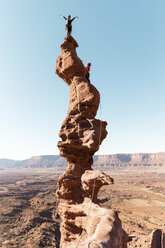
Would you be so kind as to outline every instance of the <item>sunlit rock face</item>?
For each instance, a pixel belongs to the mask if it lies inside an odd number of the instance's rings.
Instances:
[[[95,119],[100,101],[100,95],[98,91],[86,78],[86,71],[82,62],[78,57],[76,51],[77,43],[72,36],[66,35],[64,42],[61,46],[61,54],[57,59],[55,73],[65,81],[70,88],[70,97],[67,115],[62,124],[59,134],[61,141],[58,142],[58,147],[60,151],[60,155],[66,158],[67,162],[67,168],[63,175],[59,178],[57,191],[57,195],[59,199],[59,213],[61,217],[61,223],[60,227],[61,233],[61,239],[60,248],[68,248],[77,247],[86,248],[95,248],[100,247],[123,248],[127,247],[127,236],[122,228],[120,219],[115,211],[102,208],[98,205],[97,196],[99,189],[104,185],[113,184],[113,179],[100,171],[93,171],[91,167],[93,163],[93,155],[98,150],[100,145],[107,134],[106,128],[107,122]]]

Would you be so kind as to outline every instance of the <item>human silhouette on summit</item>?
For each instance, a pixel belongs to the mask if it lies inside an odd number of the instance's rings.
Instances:
[[[66,20],[65,30],[67,30],[67,34],[70,35],[72,31],[72,21],[77,18],[79,18],[77,16],[71,19],[71,15],[68,15],[68,18],[64,17],[66,16],[60,15],[62,17]]]

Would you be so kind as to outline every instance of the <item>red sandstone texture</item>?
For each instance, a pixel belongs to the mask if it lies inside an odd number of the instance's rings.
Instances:
[[[82,62],[78,57],[76,51],[77,43],[72,36],[66,35],[64,42],[61,46],[61,55],[57,58],[56,65],[56,69],[55,73],[65,81],[70,88],[70,97],[67,116],[62,125],[59,135],[61,139],[58,144],[60,155],[66,158],[67,162],[67,168],[63,175],[59,178],[57,190],[57,195],[59,199],[59,213],[61,217],[61,239],[60,248],[74,248],[78,247],[85,248],[109,248],[127,248],[127,235],[122,228],[120,219],[118,217],[117,213],[112,210],[105,209],[100,207],[97,200],[97,195],[99,190],[103,185],[107,185],[113,183],[113,179],[101,172],[92,170],[93,158],[94,153],[98,150],[100,145],[107,134],[106,128],[107,122],[95,119],[100,100],[100,95],[98,91],[86,78],[86,73],[85,68]]]

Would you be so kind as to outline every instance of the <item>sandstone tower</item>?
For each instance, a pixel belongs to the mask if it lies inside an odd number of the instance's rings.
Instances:
[[[70,88],[70,97],[67,115],[62,125],[59,135],[61,139],[58,144],[60,155],[66,158],[67,162],[67,168],[63,175],[59,178],[57,191],[57,195],[59,199],[59,211],[62,221],[60,226],[61,234],[61,240],[60,247],[63,248],[101,248],[99,247],[123,248],[127,248],[127,236],[121,225],[121,222],[116,212],[106,209],[100,207],[97,201],[97,194],[102,185],[107,185],[113,183],[113,179],[101,172],[92,170],[93,158],[94,153],[98,150],[100,145],[107,134],[106,128],[107,122],[95,119],[100,100],[100,95],[98,91],[86,78],[86,71],[82,61],[78,57],[76,51],[78,45],[72,36],[68,35],[64,38],[64,42],[61,46],[61,54],[57,59],[55,73],[65,81]]]

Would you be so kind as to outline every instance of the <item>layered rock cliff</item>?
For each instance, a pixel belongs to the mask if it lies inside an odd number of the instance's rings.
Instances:
[[[147,153],[143,153],[127,154],[123,154],[105,155],[95,156],[94,161],[95,166],[103,166],[106,168],[108,168],[112,166],[165,166],[165,153],[163,152],[159,152],[161,153],[150,153],[152,154]]]
[[[61,139],[58,144],[60,155],[67,159],[67,168],[63,175],[59,178],[57,190],[57,195],[59,199],[59,213],[62,219],[60,228],[61,232],[61,239],[60,248],[68,248],[77,247],[86,248],[97,248],[101,247],[122,248],[127,247],[127,236],[122,228],[120,219],[114,211],[102,208],[98,205],[97,198],[97,194],[101,186],[113,183],[113,179],[101,172],[92,170],[93,158],[94,153],[98,150],[100,145],[107,134],[106,128],[107,122],[95,119],[100,100],[100,95],[96,88],[86,79],[86,73],[85,68],[82,62],[78,57],[76,51],[77,43],[72,36],[65,36],[64,42],[61,46],[61,55],[57,58],[56,65],[56,74],[63,79],[70,88],[70,97],[67,116],[62,125],[59,135]]]

